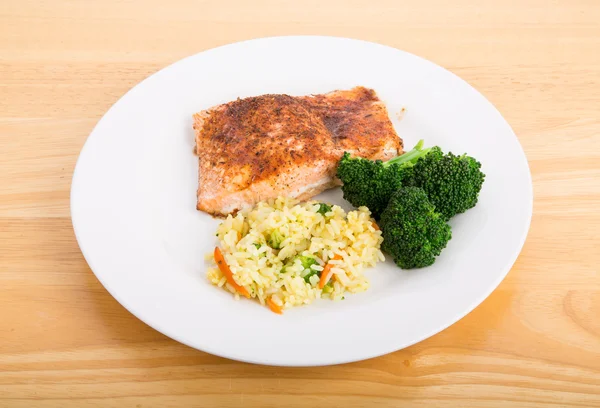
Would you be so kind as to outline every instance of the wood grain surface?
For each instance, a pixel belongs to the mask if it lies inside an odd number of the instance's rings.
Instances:
[[[337,1],[187,1],[183,0],[63,1],[2,0],[0,10],[0,407],[290,407],[600,407],[600,2],[596,0],[421,0],[412,2],[367,0]],[[152,330],[121,307],[96,280],[79,251],[69,219],[69,187],[77,155],[96,122],[121,95],[148,75],[185,56],[223,44],[252,38],[288,34],[321,34],[358,38],[387,44],[428,58],[464,78],[494,103],[515,130],[527,154],[533,176],[535,200],[531,230],[520,257],[506,279],[484,303],[458,323],[422,343],[387,356],[353,364],[320,368],[278,368],[238,363],[190,349]]]

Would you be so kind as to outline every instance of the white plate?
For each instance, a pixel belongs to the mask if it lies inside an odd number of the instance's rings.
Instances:
[[[72,182],[71,211],[76,236],[86,260],[106,289],[129,311],[155,329],[176,340],[197,349],[233,359],[263,364],[301,366],[344,363],[382,355],[414,344],[452,325],[483,301],[502,280],[518,256],[528,231],[532,209],[531,179],[526,159],[514,132],[493,105],[460,78],[426,60],[389,47],[356,40],[324,37],[279,37],[242,42],[206,51],[175,63],[144,80],[121,98],[98,123],[81,152]],[[240,97],[271,93],[302,95],[349,88],[360,84],[375,89],[387,106],[396,129],[408,149],[422,137],[428,146],[437,144],[456,153],[467,152],[480,160],[487,176],[477,207],[452,219],[453,238],[433,267],[403,272],[389,260],[368,271],[371,289],[338,302],[324,300],[277,315],[253,301],[235,301],[230,294],[207,283],[203,256],[216,246],[214,234],[219,221],[196,210],[197,160],[193,155],[192,113]],[[323,194],[322,199],[350,207],[342,200],[339,188]],[[407,108],[402,121],[396,115],[402,108]]]

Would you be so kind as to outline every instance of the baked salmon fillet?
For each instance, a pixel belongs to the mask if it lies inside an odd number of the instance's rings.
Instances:
[[[341,183],[336,176],[337,164],[345,151],[363,158],[387,160],[402,153],[402,141],[395,132],[386,108],[372,89],[357,87],[349,90],[335,91],[325,94],[295,97],[283,94],[270,94],[240,99],[193,114],[193,126],[196,142],[195,151],[199,158],[199,184],[197,192],[197,209],[216,215],[226,215],[251,206],[263,200],[284,196],[304,200]]]

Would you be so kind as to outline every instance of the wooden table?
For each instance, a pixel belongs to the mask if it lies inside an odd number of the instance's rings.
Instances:
[[[183,0],[75,1],[35,1],[3,0],[0,9],[0,407],[329,407],[600,407],[600,3],[596,0],[514,0],[326,1],[187,1]],[[320,34],[353,37],[387,44],[425,57],[455,72],[487,96],[514,128],[528,156],[534,183],[535,204],[530,233],[519,259],[500,287],[476,310],[445,331],[413,347],[370,361],[325,368],[278,368],[243,364],[199,352],[172,341],[139,321],[116,302],[97,281],[79,251],[69,219],[69,192],[71,177],[79,151],[96,122],[120,96],[146,76],[183,57],[216,46],[245,39],[286,34]]]

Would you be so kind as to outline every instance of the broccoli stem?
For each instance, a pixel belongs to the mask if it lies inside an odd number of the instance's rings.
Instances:
[[[383,166],[387,168],[388,167],[393,164],[401,164],[415,161],[419,158],[428,154],[431,148],[422,149],[424,142],[425,141],[421,139],[414,147],[412,150],[401,155],[391,159],[383,163]]]

